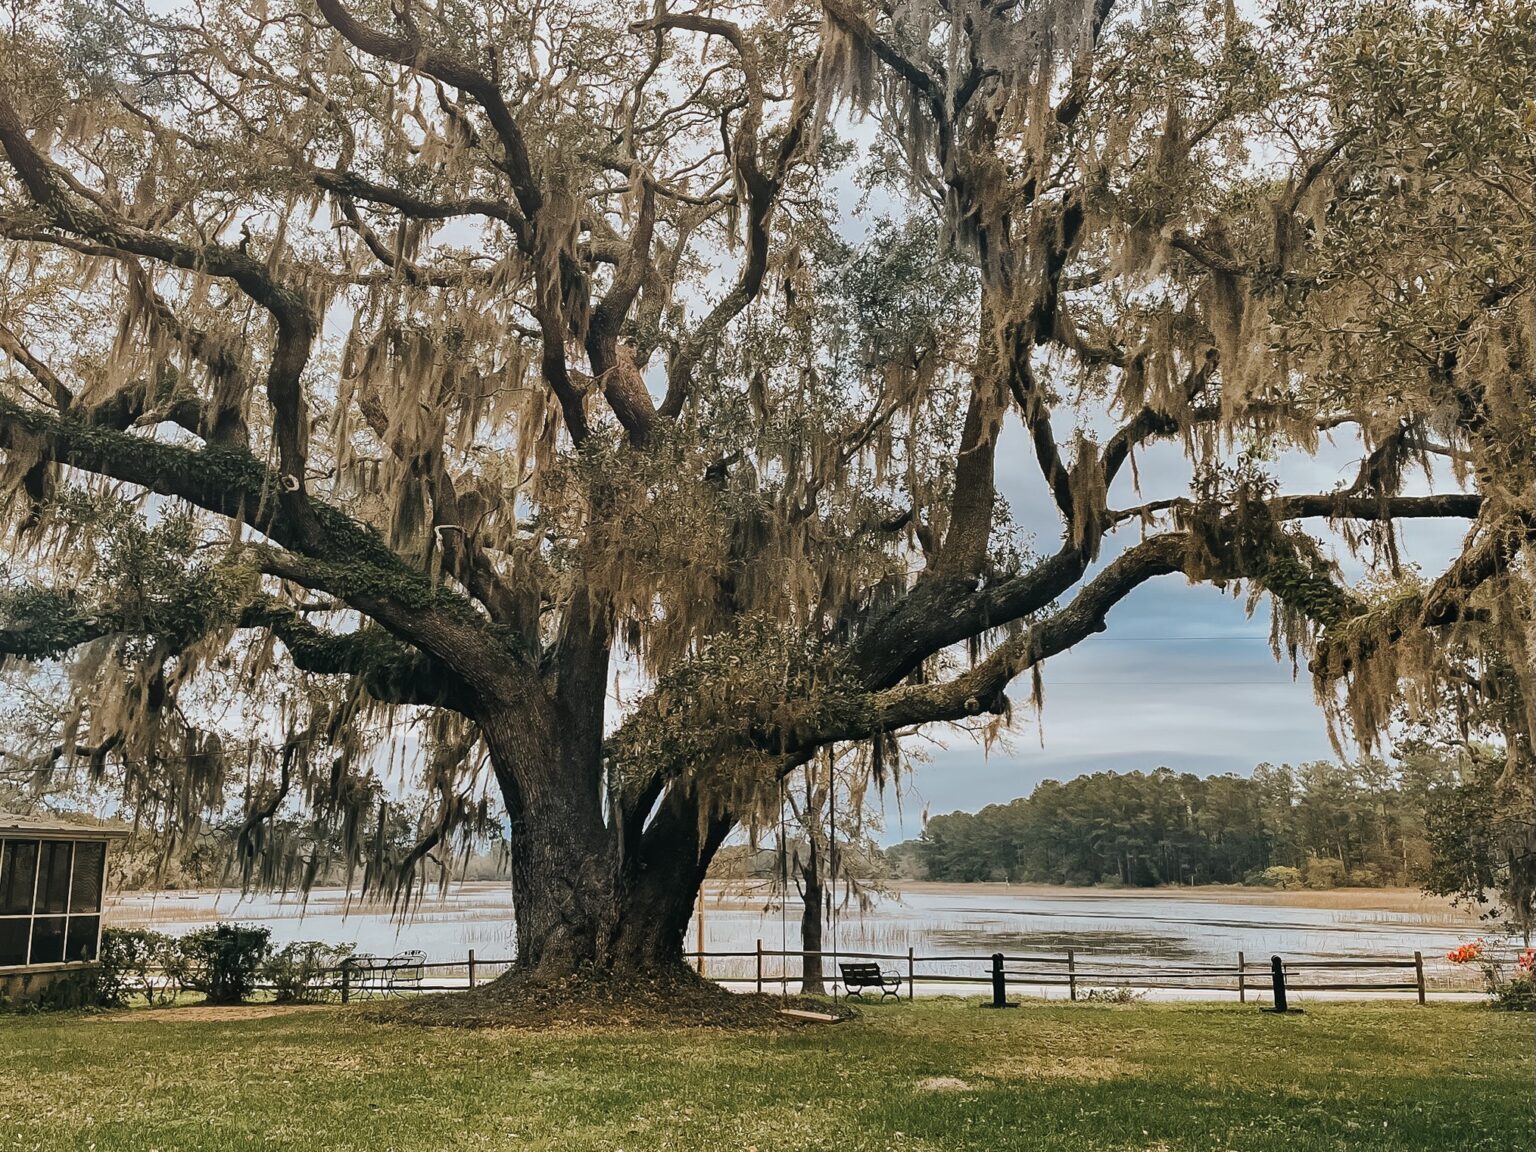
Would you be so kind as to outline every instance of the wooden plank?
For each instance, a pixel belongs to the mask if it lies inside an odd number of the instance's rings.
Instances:
[[[779,1010],[780,1014],[790,1017],[810,1021],[826,1023],[838,1023],[844,1018],[826,1013],[796,1009],[785,1008]]]

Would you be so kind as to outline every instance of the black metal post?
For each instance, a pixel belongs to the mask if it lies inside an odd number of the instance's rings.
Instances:
[[[1277,1013],[1286,1013],[1288,1009],[1283,960],[1279,955],[1273,955],[1271,959],[1273,999],[1273,1011]]]
[[[998,1008],[1005,1008],[1010,1007],[1006,999],[1006,980],[1003,966],[1005,957],[1000,953],[994,953],[991,958],[992,1003],[989,1007]]]

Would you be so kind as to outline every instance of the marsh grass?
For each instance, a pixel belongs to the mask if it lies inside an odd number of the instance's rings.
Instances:
[[[1239,1007],[1181,1004],[1114,1007],[1031,1004],[1013,1012],[985,1012],[973,1001],[937,1000],[873,1006],[843,1025],[748,1032],[588,1027],[539,1031],[480,1031],[388,1025],[356,1007],[223,1016],[194,1008],[93,1017],[13,1018],[0,1021],[0,1151],[99,1152],[295,1150],[422,1152],[810,1149],[844,1152],[949,1149],[1091,1152],[1240,1150],[1244,1152],[1479,1152],[1534,1148],[1529,1020],[1461,1006],[1314,1005],[1302,1016],[1279,1019]]]

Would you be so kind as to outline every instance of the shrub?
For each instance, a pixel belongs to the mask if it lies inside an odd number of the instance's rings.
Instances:
[[[1301,872],[1297,868],[1282,866],[1273,866],[1251,874],[1244,880],[1245,884],[1289,890],[1300,889],[1303,885]]]
[[[1495,1006],[1503,1010],[1514,1011],[1536,1012],[1536,977],[1529,973],[1515,975],[1502,983],[1495,993]]]
[[[64,973],[42,985],[33,1003],[36,1010],[41,1012],[68,1011],[93,1008],[97,1005],[95,973],[89,970]]]
[[[1356,869],[1349,874],[1349,883],[1354,886],[1371,888],[1386,887],[1391,885],[1393,878],[1386,870],[1373,865],[1365,865]]]
[[[224,1004],[240,1003],[250,997],[262,968],[270,953],[270,930],[264,927],[226,923],[189,932],[178,940],[175,973],[182,984],[204,993],[209,1002]]]
[[[1503,1010],[1536,1012],[1536,948],[1525,948],[1517,957],[1507,974],[1504,965],[1488,951],[1483,940],[1479,939],[1458,947],[1447,954],[1447,960],[1457,964],[1476,964],[1481,970],[1485,989],[1492,998],[1495,1007]]]
[[[180,991],[178,954],[179,942],[169,935],[145,929],[107,928],[102,932],[98,966],[94,973],[94,1002],[103,1007],[124,1007],[136,996],[141,996],[152,1005],[172,1002]]]
[[[1133,1004],[1145,999],[1146,993],[1127,987],[1089,989],[1085,998],[1090,1002],[1123,1005]]]
[[[263,966],[264,976],[272,984],[277,1000],[281,1002],[311,1002],[325,999],[334,989],[338,978],[335,971],[352,952],[352,945],[332,945],[317,941],[302,941],[288,944],[271,955]]]
[[[1328,857],[1310,857],[1307,861],[1305,871],[1305,886],[1310,889],[1322,890],[1340,887],[1346,884],[1348,877],[1345,867],[1342,861]]]

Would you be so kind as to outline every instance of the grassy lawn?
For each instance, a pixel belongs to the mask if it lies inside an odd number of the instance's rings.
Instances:
[[[257,1018],[221,1018],[193,1008],[86,1017],[0,1017],[0,1150],[163,1152],[275,1149],[384,1152],[510,1149],[604,1150],[967,1149],[1091,1152],[1140,1149],[1234,1152],[1401,1149],[1509,1152],[1536,1147],[1532,1099],[1533,1021],[1465,1006],[1313,1004],[1302,1017],[1276,1018],[1233,1005],[1032,1005],[997,1013],[955,999],[871,1007],[855,1022],[777,1032],[479,1032],[380,1025],[359,1008],[322,1007]]]

